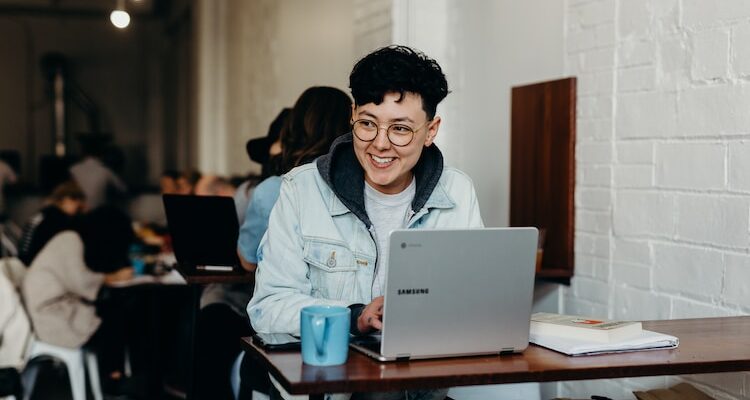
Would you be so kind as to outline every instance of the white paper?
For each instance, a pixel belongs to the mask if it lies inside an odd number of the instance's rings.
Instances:
[[[643,330],[639,336],[625,341],[606,343],[601,343],[565,338],[549,336],[530,335],[530,342],[571,356],[579,356],[648,350],[669,349],[678,347],[679,339],[673,336],[645,330]]]

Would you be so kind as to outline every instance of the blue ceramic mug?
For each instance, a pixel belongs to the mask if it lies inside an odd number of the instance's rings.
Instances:
[[[347,360],[348,352],[350,321],[350,308],[338,306],[309,306],[302,309],[300,317],[301,347],[302,359],[304,363],[317,366],[343,365]]]

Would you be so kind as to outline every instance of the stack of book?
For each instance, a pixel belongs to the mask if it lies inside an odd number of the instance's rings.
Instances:
[[[536,313],[531,316],[530,331],[530,342],[572,356],[592,355],[610,353],[676,348],[680,342],[677,337],[641,329],[643,325],[639,322],[609,320],[597,318],[545,313]]]

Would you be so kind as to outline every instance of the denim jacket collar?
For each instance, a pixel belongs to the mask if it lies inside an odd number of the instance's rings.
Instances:
[[[329,153],[316,160],[317,169],[335,195],[328,206],[332,216],[352,212],[369,228],[372,224],[365,210],[364,195],[364,171],[354,153],[352,133],[348,133],[335,140]],[[423,149],[422,155],[413,170],[416,181],[416,193],[411,206],[412,211],[416,213],[425,208],[453,208],[455,204],[445,191],[438,183],[443,170],[443,156],[435,144]]]

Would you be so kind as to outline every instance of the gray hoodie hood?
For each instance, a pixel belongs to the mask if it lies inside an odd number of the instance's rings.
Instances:
[[[329,153],[316,159],[316,164],[318,171],[340,201],[369,228],[372,224],[365,210],[364,195],[364,170],[357,159],[353,147],[353,136],[351,132],[338,138],[332,143]],[[413,170],[416,181],[416,192],[411,207],[413,212],[419,211],[426,203],[439,181],[443,170],[443,158],[442,154],[435,144],[424,148],[419,160]]]

